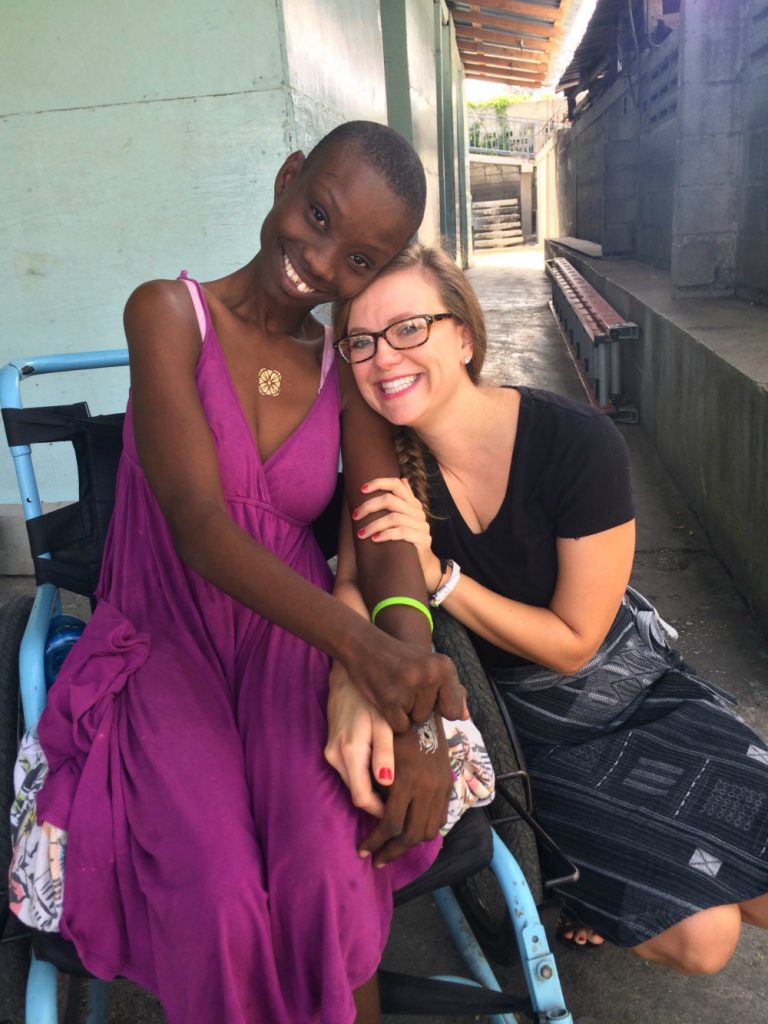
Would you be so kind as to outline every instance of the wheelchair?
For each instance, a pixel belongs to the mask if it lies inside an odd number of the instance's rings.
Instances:
[[[26,1024],[75,1024],[82,1019],[81,988],[87,985],[87,1024],[104,1024],[108,1019],[108,985],[90,976],[71,944],[58,934],[29,929],[9,913],[8,871],[11,858],[10,809],[13,798],[12,771],[22,733],[34,728],[46,702],[44,652],[52,618],[61,612],[60,590],[90,599],[92,603],[114,497],[114,480],[121,449],[123,414],[91,415],[86,402],[24,409],[21,400],[21,383],[36,375],[128,365],[127,349],[35,357],[10,363],[0,371],[0,405],[20,492],[36,579],[35,597],[13,597],[0,611],[0,942],[10,966],[8,982],[24,992]],[[556,965],[538,907],[543,891],[579,877],[577,869],[565,859],[533,817],[530,788],[521,751],[505,708],[481,667],[463,627],[442,610],[435,618],[435,648],[451,656],[468,691],[470,711],[483,735],[497,774],[497,796],[488,809],[470,809],[450,832],[435,863],[428,872],[395,895],[395,906],[431,892],[470,977],[420,977],[381,970],[379,974],[382,1014],[452,1017],[512,1024],[518,1021],[575,1023],[564,1001]],[[32,445],[67,441],[74,447],[79,487],[78,501],[44,513],[31,457]],[[326,557],[333,555],[342,493],[339,485],[336,500],[314,529]],[[527,991],[521,993],[503,992],[489,961],[506,965],[519,958]],[[538,860],[541,845],[560,858],[565,874],[543,885]],[[58,976],[68,979],[66,998],[60,999]]]

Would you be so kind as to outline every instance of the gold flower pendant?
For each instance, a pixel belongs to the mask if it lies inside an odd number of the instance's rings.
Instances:
[[[260,395],[272,397],[279,395],[281,390],[281,373],[276,370],[265,368],[260,368],[258,376],[258,390]]]

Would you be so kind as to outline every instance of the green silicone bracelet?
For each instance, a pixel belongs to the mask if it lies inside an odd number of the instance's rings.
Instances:
[[[398,605],[412,607],[422,612],[426,617],[429,623],[431,632],[433,629],[433,618],[427,606],[420,601],[406,596],[394,596],[383,600],[376,604],[371,613],[371,622],[375,624],[376,618],[381,611],[388,607]]]

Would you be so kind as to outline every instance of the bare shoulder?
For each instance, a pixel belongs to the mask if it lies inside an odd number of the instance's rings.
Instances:
[[[141,284],[130,295],[124,310],[124,327],[132,361],[146,351],[155,354],[160,350],[185,351],[196,358],[200,348],[200,339],[195,312],[187,289],[181,280],[152,280]]]
[[[134,325],[143,323],[154,318],[188,320],[193,308],[189,299],[186,286],[181,281],[156,279],[142,283],[130,295],[125,307],[124,318],[126,329]]]

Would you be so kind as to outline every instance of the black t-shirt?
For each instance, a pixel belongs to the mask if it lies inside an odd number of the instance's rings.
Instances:
[[[484,533],[473,535],[458,512],[433,456],[426,456],[430,505],[437,518],[431,520],[434,552],[441,558],[453,558],[467,575],[498,594],[542,608],[550,604],[557,578],[556,539],[588,536],[625,523],[634,517],[626,443],[613,422],[604,414],[590,406],[544,391],[518,386],[521,402],[507,491],[499,511]],[[470,633],[482,662],[489,667],[519,665],[525,661]]]

